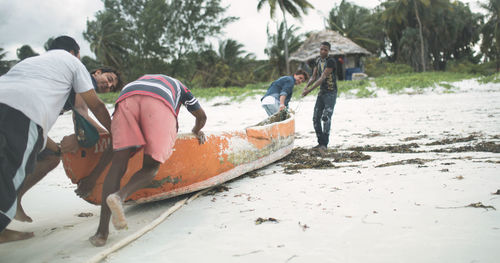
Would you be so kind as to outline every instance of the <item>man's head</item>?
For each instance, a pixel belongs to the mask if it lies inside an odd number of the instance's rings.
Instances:
[[[325,41],[326,42],[322,42],[320,46],[320,57],[322,58],[326,58],[328,55],[331,48],[331,47],[330,43]]]
[[[305,81],[307,81],[309,77],[308,74],[308,73],[301,69],[298,69],[294,74],[295,84],[300,84]]]
[[[104,67],[95,70],[91,72],[92,75],[95,79],[97,83],[97,88],[96,92],[99,93],[103,93],[119,91],[121,89],[122,85],[121,77],[119,72],[113,69],[109,68],[104,68]]]
[[[68,36],[60,36],[56,38],[50,43],[48,50],[61,49],[65,50],[74,55],[75,57],[80,58],[80,48],[76,41],[72,38]]]

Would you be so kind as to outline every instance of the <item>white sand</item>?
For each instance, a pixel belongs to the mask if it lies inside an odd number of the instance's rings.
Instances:
[[[477,202],[500,209],[500,195],[491,195],[500,188],[500,154],[486,152],[433,153],[410,153],[366,152],[372,159],[359,162],[335,163],[338,169],[309,169],[286,175],[280,163],[270,165],[257,171],[261,176],[255,178],[245,177],[226,184],[228,191],[201,197],[182,207],[152,231],[107,258],[107,262],[500,262],[500,210],[466,207]],[[474,79],[453,84],[457,87],[456,93],[446,94],[438,87],[417,95],[390,95],[380,91],[377,98],[357,99],[344,96],[338,99],[335,110],[330,146],[339,149],[366,145],[379,146],[419,143],[419,151],[476,144],[480,141],[500,142],[500,84],[479,85]],[[141,205],[127,207],[125,212],[129,220],[129,230],[115,231],[112,226],[108,244],[103,248],[93,248],[87,240],[97,229],[99,208],[80,199],[73,193],[75,186],[71,184],[61,165],[25,195],[23,204],[27,213],[34,219],[33,223],[13,222],[9,228],[24,231],[34,231],[36,236],[29,240],[0,245],[0,262],[84,262],[146,225],[174,204],[179,198]],[[208,115],[206,132],[245,128],[267,117],[256,98],[220,106],[211,106],[227,98],[201,102]],[[297,109],[295,146],[312,147],[317,143],[312,126],[312,112],[316,96],[309,96],[299,101],[291,101],[291,109]],[[58,140],[72,131],[70,116],[66,114],[59,119],[50,135]],[[435,146],[423,144],[448,138],[463,138],[472,134],[478,136],[475,141]],[[189,132],[195,120],[182,108],[180,119],[180,132]],[[375,167],[379,164],[417,158],[428,160],[424,165],[412,164]],[[255,220],[260,217],[277,219],[278,223],[266,222],[256,225]],[[92,212],[94,217],[76,217],[81,212]],[[417,136],[421,139],[408,141],[402,139]]]

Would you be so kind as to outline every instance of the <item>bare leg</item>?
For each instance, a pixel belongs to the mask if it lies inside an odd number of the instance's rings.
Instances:
[[[123,172],[119,178],[117,184],[115,184],[113,188],[108,185],[113,183],[111,176],[117,176],[112,174],[113,167],[115,166],[115,160],[119,161],[123,158],[127,157],[127,163],[130,152],[127,151],[127,155],[122,157],[122,152],[115,152],[111,169],[104,183],[101,208],[101,213],[99,226],[96,234],[88,240],[95,246],[102,246],[106,243],[109,232],[109,224],[111,213],[110,207],[106,201],[110,195],[114,196],[118,196],[119,200],[117,200],[113,197],[110,198],[110,203],[113,208],[113,213],[118,215],[114,217],[123,218],[124,221],[122,202],[135,191],[144,187],[151,183],[159,168],[160,163],[151,158],[149,155],[144,155],[143,168],[134,174],[128,183],[121,189],[119,189],[120,180],[125,170]],[[119,222],[117,227],[122,227],[124,222]],[[126,227],[126,220],[124,224]]]
[[[89,176],[83,178],[78,182],[78,186],[75,193],[82,198],[86,198],[92,191],[94,187],[97,180],[100,176],[108,164],[111,162],[113,155],[112,147],[110,145],[104,152],[95,168],[92,171]]]
[[[107,203],[112,213],[112,222],[116,229],[124,229],[127,225],[125,217],[123,210],[122,204],[125,199],[136,191],[145,187],[151,183],[158,171],[159,167],[161,163],[157,162],[148,155],[144,155],[143,161],[143,165],[142,169],[135,173],[131,178],[127,184],[117,192],[112,194],[106,198]]]
[[[106,203],[106,199],[110,194],[115,192],[120,189],[120,182],[126,170],[128,163],[130,155],[133,149],[125,149],[113,153],[111,167],[104,181],[102,194],[101,207],[100,219],[99,224],[97,231],[94,236],[89,238],[90,243],[97,247],[105,245],[109,232],[109,224],[111,213],[107,204]]]
[[[28,216],[27,216],[22,207],[22,199],[25,193],[30,189],[43,178],[51,171],[56,168],[60,161],[60,157],[55,155],[46,155],[43,159],[38,161],[32,174],[27,175],[23,184],[18,193],[17,206],[17,210],[14,219],[25,222],[32,222],[32,219]]]
[[[23,240],[30,238],[34,236],[34,233],[32,232],[22,232],[6,229],[4,229],[4,230],[0,232],[0,243],[4,243],[9,242]]]

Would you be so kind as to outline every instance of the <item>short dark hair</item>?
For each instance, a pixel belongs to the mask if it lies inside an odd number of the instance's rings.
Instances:
[[[65,50],[69,52],[73,51],[77,56],[78,52],[79,54],[80,48],[77,42],[71,37],[63,35],[58,37],[51,41],[48,50],[61,49]]]
[[[327,46],[329,50],[331,50],[331,46],[329,42],[323,41],[325,42],[321,42],[321,45]]]
[[[307,81],[309,79],[309,75],[308,74],[305,70],[301,69],[299,69],[293,74],[296,75],[302,75],[304,76],[304,80]]]
[[[112,68],[108,67],[99,67],[101,68],[97,68],[91,71],[91,75],[95,73],[98,69],[99,70],[103,73],[113,73],[116,75],[117,79],[117,85],[110,91],[115,92],[120,91],[123,87],[123,82],[121,78],[121,73],[118,71]]]

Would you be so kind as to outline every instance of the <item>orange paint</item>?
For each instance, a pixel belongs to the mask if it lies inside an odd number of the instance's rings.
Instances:
[[[218,133],[207,135],[207,142],[201,146],[193,135],[179,135],[174,146],[173,154],[165,163],[161,165],[159,171],[151,185],[132,194],[127,200],[131,202],[145,202],[167,198],[199,190],[219,184],[231,179],[283,157],[292,150],[295,128],[293,114],[292,117],[284,121],[273,123],[267,125],[250,127],[243,132],[239,131]],[[111,143],[108,135],[102,135],[95,147],[85,149],[81,148],[74,154],[68,153],[63,155],[63,165],[67,175],[75,185],[81,179],[88,176],[97,163],[107,145]],[[143,155],[142,150],[131,158],[126,172],[121,182],[121,186],[125,185],[136,171],[142,167],[142,159]],[[86,199],[89,203],[100,204],[101,200],[102,184],[109,169],[109,165],[99,178],[92,192]]]

